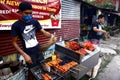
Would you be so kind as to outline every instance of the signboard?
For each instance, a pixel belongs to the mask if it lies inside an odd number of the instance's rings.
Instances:
[[[40,23],[42,27],[46,29],[61,28],[61,4],[60,0],[0,0],[0,30],[11,30],[11,25],[17,20],[21,18],[19,17],[21,17],[19,13],[17,13],[19,4],[24,1],[29,1],[32,5],[33,11],[32,15],[33,13],[33,18],[37,19]]]

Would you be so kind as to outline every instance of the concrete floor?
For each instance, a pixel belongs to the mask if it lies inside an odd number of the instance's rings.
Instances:
[[[112,60],[102,71],[103,72],[100,72],[98,76],[98,80],[120,80],[120,55],[116,55],[118,56],[115,56]]]
[[[103,55],[102,64],[100,69],[99,70],[98,74],[94,80],[120,80],[120,34],[118,34],[112,37],[110,38],[112,39],[107,39],[106,41],[102,41],[101,44],[101,51]]]

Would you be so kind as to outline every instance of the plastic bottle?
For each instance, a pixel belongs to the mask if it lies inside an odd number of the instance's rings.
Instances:
[[[62,36],[60,36],[59,40],[56,44],[63,46],[65,46],[65,44],[63,40],[62,41]]]

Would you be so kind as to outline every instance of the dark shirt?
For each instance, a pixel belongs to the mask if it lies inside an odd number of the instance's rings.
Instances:
[[[91,29],[88,35],[88,39],[95,39],[100,40],[102,36],[102,34],[97,34],[100,33],[95,31],[94,32],[93,27],[97,27],[98,30],[100,26],[101,26],[99,22],[95,21],[97,22],[95,22],[92,24]]]
[[[39,46],[38,42],[36,38],[36,32],[37,28],[38,30],[42,29],[42,28],[38,21],[33,19],[29,22],[25,23],[24,21],[20,20],[16,21],[12,26],[11,36],[12,35],[13,36],[17,36],[21,39],[23,48],[24,50],[27,54],[32,53],[34,52],[35,53],[34,51],[38,51],[37,52],[39,51],[38,45]]]

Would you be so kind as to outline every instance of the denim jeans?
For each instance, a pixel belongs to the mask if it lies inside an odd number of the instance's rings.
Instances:
[[[100,45],[100,40],[96,39],[91,39],[90,41],[94,44]]]

